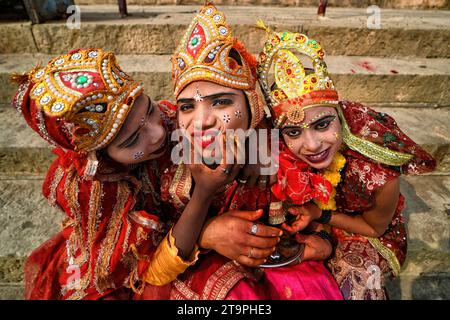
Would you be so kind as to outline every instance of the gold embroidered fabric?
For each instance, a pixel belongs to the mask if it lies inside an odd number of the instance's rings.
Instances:
[[[192,177],[189,169],[185,164],[181,163],[178,166],[175,174],[170,186],[170,194],[175,204],[179,210],[183,210],[186,204],[190,198],[190,191],[192,187]]]
[[[370,243],[380,254],[384,258],[385,258],[389,265],[391,269],[394,276],[398,276],[399,275],[401,270],[401,266],[394,252],[382,244],[380,240],[378,238],[374,238],[366,237],[367,239]]]
[[[346,121],[340,106],[337,109],[339,116],[341,120],[343,141],[349,148],[360,153],[365,156],[371,159],[384,164],[394,166],[400,166],[411,160],[413,157],[412,155],[398,152],[394,151],[358,137],[352,134]]]
[[[105,237],[102,241],[95,268],[95,277],[94,282],[98,291],[101,292],[108,288],[113,287],[114,285],[109,278],[110,273],[109,270],[109,265],[116,246],[123,223],[122,216],[123,218],[123,209],[130,195],[130,191],[126,182],[119,182],[117,189],[116,201],[112,215],[109,221]]]

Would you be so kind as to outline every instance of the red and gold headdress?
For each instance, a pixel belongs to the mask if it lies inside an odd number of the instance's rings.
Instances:
[[[27,74],[20,76],[13,76],[13,80],[18,80],[22,83],[12,103],[24,117],[32,129],[39,133],[43,138],[54,145],[83,154],[103,148],[109,144],[118,133],[132,106],[135,98],[142,93],[142,87],[122,71],[118,65],[114,54],[100,49],[79,49],[53,59],[43,68],[35,68]]]
[[[341,108],[338,94],[332,81],[329,76],[324,58],[325,54],[321,46],[317,41],[310,39],[304,34],[288,32],[275,32],[266,27],[262,21],[258,21],[256,26],[266,31],[268,38],[260,55],[257,70],[261,87],[267,103],[275,117],[275,126],[279,128],[287,124],[300,125],[305,116],[304,110],[318,106],[330,106],[336,108],[341,122],[342,130],[342,137],[345,145],[369,158],[381,163],[394,166],[403,165],[413,157],[409,154],[397,152],[357,136],[352,133]],[[313,70],[306,69],[294,52],[306,56],[312,60]],[[274,68],[274,83],[269,82],[269,72],[273,64]]]
[[[298,124],[304,120],[304,110],[311,107],[322,105],[337,106],[339,102],[338,95],[333,83],[328,74],[326,63],[323,59],[325,54],[321,46],[317,41],[310,39],[304,34],[287,32],[275,32],[264,26],[261,20],[256,25],[266,31],[268,38],[260,55],[257,70],[261,87],[267,103],[272,110],[276,119],[275,124],[278,128],[285,123]],[[296,56],[295,52],[311,59],[313,70],[305,68],[301,60]],[[274,83],[269,83],[269,75],[272,65],[274,69]]]
[[[210,81],[228,87],[245,91],[248,98],[252,115],[251,127],[255,127],[264,115],[264,107],[256,92],[256,60],[246,49],[240,41],[234,38],[230,27],[226,21],[224,14],[211,4],[206,4],[194,18],[172,58],[174,92],[175,98],[189,84],[196,81]]]

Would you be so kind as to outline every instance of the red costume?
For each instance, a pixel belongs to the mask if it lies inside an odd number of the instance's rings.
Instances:
[[[340,299],[341,296],[335,282],[322,262],[308,261],[292,266],[270,270],[254,269],[247,268],[216,253],[210,251],[200,256],[196,264],[190,267],[174,281],[165,287],[146,286],[143,297],[150,299],[168,298],[173,299]],[[234,38],[222,12],[211,5],[205,5],[189,27],[173,58],[173,76],[176,97],[188,85],[196,81],[209,81],[227,87],[242,90],[247,96],[251,119],[250,128],[255,128],[261,120],[263,113],[263,106],[256,92],[256,62],[241,43]],[[218,190],[209,210],[211,216],[233,210],[250,210],[265,209],[267,213],[273,200],[270,189],[248,188],[233,182]],[[181,164],[168,169],[161,178],[161,196],[163,200],[172,203],[180,215],[190,198],[193,179],[186,165]],[[309,197],[312,190],[307,190],[303,196]]]
[[[214,252],[210,251],[201,255],[198,262],[187,270],[168,286],[158,288],[147,284],[142,299],[173,299],[190,300],[205,299],[210,300],[235,299],[341,299],[339,291],[333,278],[324,265],[323,261],[305,261],[296,265],[265,270],[259,268],[255,269],[247,268]],[[273,196],[270,189],[257,187],[249,188],[233,182],[218,191],[209,210],[210,216],[219,215],[230,210],[252,210],[263,209],[268,212]],[[180,215],[189,200],[192,183],[192,179],[189,171],[185,165],[178,165],[166,170],[161,179],[161,196],[163,201],[172,202]]]
[[[325,53],[319,43],[303,34],[288,32],[274,32],[259,22],[259,27],[267,31],[268,38],[259,57],[258,73],[262,89],[274,117],[274,123],[277,128],[292,127],[309,130],[310,123],[305,121],[305,110],[316,107],[334,107],[339,116],[342,130],[335,133],[336,141],[342,136],[343,168],[339,168],[340,172],[329,173],[335,169],[326,168],[322,170],[324,175],[334,179],[329,181],[337,188],[332,210],[352,215],[358,215],[374,207],[376,191],[387,183],[401,174],[422,173],[432,171],[435,166],[435,160],[401,131],[393,119],[385,114],[376,112],[360,104],[339,100],[338,94],[328,72],[324,57]],[[406,254],[406,230],[401,212],[404,206],[404,198],[400,194],[394,217],[385,234],[379,238],[369,238],[348,233],[335,227],[333,232],[338,241],[334,257],[329,261],[329,265],[339,285],[345,299],[381,299],[386,298],[384,290],[378,290],[369,285],[370,276],[379,271],[378,275],[389,271],[398,276]],[[286,149],[280,157],[289,159],[285,166],[300,162]],[[302,59],[308,57],[312,63],[313,69],[305,68],[300,58],[296,53],[300,53]],[[273,64],[275,82],[269,82],[269,70]],[[288,188],[284,190],[289,196],[294,192]]]
[[[337,189],[336,201],[338,211],[354,215],[361,214],[365,211],[370,210],[375,204],[375,192],[389,181],[403,174],[419,174],[429,172],[435,168],[436,162],[432,157],[400,130],[393,118],[386,114],[377,112],[361,104],[344,101],[341,106],[346,121],[352,133],[359,137],[398,152],[413,155],[412,159],[401,165],[395,166],[383,165],[346,146],[342,153],[346,159],[346,164],[341,181]],[[337,245],[334,257],[330,260],[328,264],[337,280],[345,298],[370,299],[386,298],[384,290],[366,290],[366,278],[361,277],[361,271],[365,271],[370,265],[377,265],[382,273],[388,273],[397,276],[406,257],[407,245],[405,222],[402,213],[405,202],[404,196],[400,195],[394,217],[386,232],[379,238],[368,238],[358,235],[350,234],[338,228],[333,228],[333,233],[337,240]]]
[[[30,299],[122,299],[132,297],[130,287],[135,289],[142,274],[147,268],[151,254],[168,230],[161,214],[161,205],[159,197],[159,174],[169,163],[169,151],[159,159],[128,167],[110,160],[102,150],[116,136],[133,105],[134,99],[142,93],[142,88],[120,69],[113,54],[99,49],[80,49],[58,57],[49,62],[46,67],[34,69],[27,74],[13,77],[21,84],[12,104],[25,119],[30,127],[56,147],[54,151],[57,156],[48,170],[43,187],[43,192],[50,204],[59,208],[67,215],[61,231],[30,254],[25,264],[25,298]],[[167,131],[173,130],[174,106],[167,102],[161,102],[160,107],[164,125]]]

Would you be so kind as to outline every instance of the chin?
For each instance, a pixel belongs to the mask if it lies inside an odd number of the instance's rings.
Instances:
[[[315,169],[319,169],[319,170],[327,168],[331,163],[332,162],[332,158],[319,163],[312,163],[307,160],[303,159],[309,166]]]
[[[322,161],[318,162],[313,162],[309,160],[306,156],[302,156],[301,159],[305,162],[311,167],[319,170],[324,169],[331,165],[332,162],[335,154],[336,153],[331,151],[327,158]]]

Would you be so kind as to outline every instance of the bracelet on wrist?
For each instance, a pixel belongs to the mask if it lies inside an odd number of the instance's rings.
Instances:
[[[319,219],[315,219],[316,222],[323,224],[328,224],[330,222],[332,215],[332,211],[330,210],[322,210],[322,214]]]

